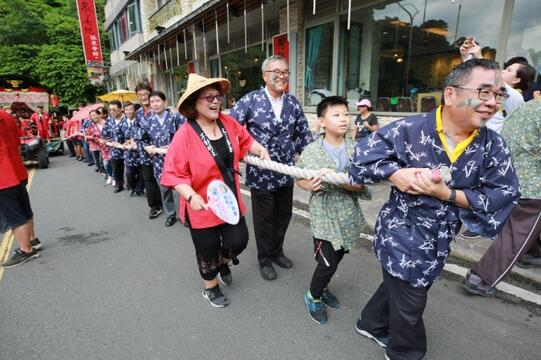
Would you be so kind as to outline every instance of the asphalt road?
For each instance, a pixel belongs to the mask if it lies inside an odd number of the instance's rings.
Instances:
[[[287,235],[286,252],[296,264],[292,270],[277,269],[280,278],[268,283],[259,276],[253,230],[247,250],[240,257],[240,265],[232,268],[234,283],[224,291],[233,304],[224,309],[213,309],[201,295],[201,282],[196,266],[193,247],[187,229],[178,224],[171,228],[164,228],[164,217],[149,221],[145,199],[128,197],[128,191],[115,195],[89,167],[66,157],[54,157],[49,169],[36,171],[30,193],[35,214],[37,234],[44,245],[40,258],[19,267],[6,270],[0,283],[0,359],[311,359],[384,359],[384,352],[378,346],[356,334],[353,327],[359,312],[381,281],[381,268],[369,252],[361,251],[346,256],[330,286],[342,302],[340,310],[328,310],[329,322],[321,327],[307,316],[303,295],[314,267],[308,223],[304,218],[294,216]],[[444,277],[430,289],[425,319],[428,336],[428,359],[540,359],[541,308],[499,299],[487,299],[465,295],[455,280]],[[248,211],[248,222],[251,228],[251,215]]]

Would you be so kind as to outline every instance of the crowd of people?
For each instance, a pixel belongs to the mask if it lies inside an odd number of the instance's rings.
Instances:
[[[234,281],[231,269],[248,243],[245,208],[240,191],[239,162],[249,153],[264,159],[317,171],[317,175],[296,181],[297,186],[310,191],[311,245],[316,266],[303,297],[310,317],[321,325],[328,321],[325,307],[338,309],[341,301],[331,292],[330,283],[344,255],[356,247],[364,220],[358,198],[370,199],[369,185],[385,180],[392,182],[392,190],[377,219],[373,250],[382,267],[383,279],[356,321],[355,330],[384,348],[386,359],[423,359],[428,347],[423,317],[428,291],[441,273],[450,253],[450,244],[463,225],[471,231],[496,240],[463,283],[468,292],[486,296],[493,295],[495,286],[518,260],[537,267],[541,256],[535,252],[541,229],[541,101],[533,100],[512,109],[504,106],[514,86],[522,90],[524,61],[509,64],[503,72],[495,61],[472,58],[455,67],[445,80],[442,105],[430,113],[407,117],[380,128],[368,98],[357,102],[359,114],[352,137],[347,136],[350,125],[347,100],[337,96],[326,97],[317,105],[318,137],[313,134],[298,99],[285,91],[289,80],[289,65],[283,57],[271,56],[262,63],[263,88],[245,95],[235,103],[228,115],[221,111],[223,98],[231,86],[228,80],[190,74],[187,87],[177,104],[177,112],[168,111],[166,96],[143,81],[135,87],[140,104],[109,102],[108,111],[97,109],[69,136],[79,160],[86,159],[118,193],[128,189],[131,196],[146,196],[151,220],[165,211],[167,228],[179,219],[188,227],[195,249],[197,267],[203,282],[202,296],[214,307],[226,307],[230,302],[221,289]],[[294,179],[288,175],[247,164],[245,184],[250,188],[254,229],[260,275],[269,282],[278,278],[274,265],[290,270],[295,264],[284,252],[285,235],[292,215]],[[12,228],[21,248],[3,267],[11,267],[39,255],[29,242],[36,238],[29,233],[21,238],[16,231],[33,220],[25,189],[25,178],[20,168],[14,168],[13,182],[0,182],[1,230]],[[226,223],[212,211],[205,200],[210,182],[220,179],[234,195],[241,213],[237,224]],[[350,183],[333,186],[321,180],[328,172],[346,172]],[[501,135],[488,126],[495,117],[503,116]],[[22,203],[21,209],[5,210],[14,202]],[[473,46],[462,49],[463,55],[478,50]],[[13,139],[1,143],[6,147],[13,146]],[[10,119],[2,114],[2,127]],[[448,172],[451,179],[445,182],[443,172]]]

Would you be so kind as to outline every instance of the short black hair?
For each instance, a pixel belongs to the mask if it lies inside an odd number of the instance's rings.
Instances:
[[[109,102],[109,108],[111,105],[115,105],[119,108],[122,108],[122,105],[120,101],[116,100],[113,100]]]
[[[527,63],[521,62],[515,62],[521,66],[516,70],[517,77],[521,80],[516,86],[516,88],[524,92],[528,90],[531,86],[535,78],[537,72],[535,68]]]
[[[521,56],[517,56],[509,59],[505,62],[503,67],[504,69],[511,65],[515,63],[524,63],[528,64],[528,60],[525,57]]]
[[[124,104],[124,108],[128,107],[129,106],[134,106],[135,109],[135,104],[131,102],[127,102],[125,103]]]
[[[330,97],[326,97],[319,102],[317,106],[317,117],[323,117],[328,107],[338,105],[344,105],[348,108],[348,102],[344,97],[338,96],[328,96]]]
[[[138,82],[135,88],[135,91],[136,93],[140,91],[141,90],[147,90],[150,94],[153,90],[149,82],[147,81],[141,81],[139,82]]]
[[[154,96],[158,96],[159,97],[164,101],[166,100],[166,95],[161,91],[159,91],[155,90],[150,93],[149,98]]]

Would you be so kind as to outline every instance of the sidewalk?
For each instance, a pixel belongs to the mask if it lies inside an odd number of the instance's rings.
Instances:
[[[451,245],[451,262],[456,261],[462,263],[467,263],[463,266],[468,266],[480,260],[483,255],[490,245],[492,241],[487,238],[473,239],[467,240],[458,235]],[[367,201],[361,200],[361,206],[366,220],[368,224],[365,230],[367,234],[373,235],[375,222],[381,208],[389,196],[390,188],[390,183],[383,183],[369,186],[372,193],[372,201]],[[523,280],[530,282],[536,287],[541,287],[541,271],[534,269],[524,269],[514,266],[509,275],[520,281]],[[295,186],[294,198],[297,202],[297,206],[307,206],[309,198],[309,192]]]

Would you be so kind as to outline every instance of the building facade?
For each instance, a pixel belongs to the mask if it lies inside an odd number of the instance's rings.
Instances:
[[[442,83],[447,73],[460,61],[458,48],[465,36],[474,36],[483,49],[484,56],[502,63],[512,56],[524,56],[540,72],[541,66],[541,1],[535,0],[331,0],[119,0],[106,3],[106,28],[111,38],[111,79],[114,86],[133,89],[137,79],[148,78],[155,88],[164,91],[174,104],[185,88],[188,74],[193,71],[206,76],[227,77],[233,85],[228,97],[237,99],[262,85],[260,65],[263,59],[272,54],[283,54],[289,59],[291,73],[289,90],[299,98],[306,109],[311,110],[325,96],[332,94],[342,95],[353,103],[361,98],[370,98],[379,112],[400,113],[428,111],[439,103]]]

